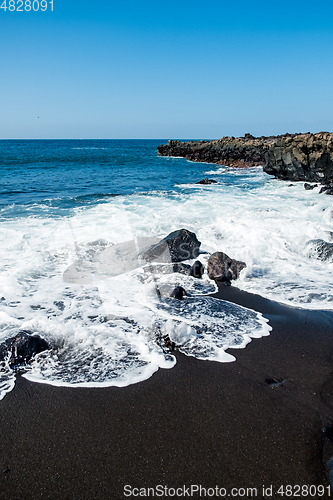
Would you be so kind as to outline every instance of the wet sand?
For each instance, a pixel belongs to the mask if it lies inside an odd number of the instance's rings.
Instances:
[[[146,488],[146,495],[154,498],[149,488],[163,487],[180,488],[196,485],[206,488],[226,488],[228,495],[232,488],[257,488],[257,495],[241,494],[232,498],[284,498],[276,492],[281,485],[323,485],[326,493],[311,498],[330,498],[328,475],[325,464],[333,452],[331,441],[333,419],[333,313],[295,309],[240,291],[235,287],[221,286],[219,297],[262,312],[273,328],[270,336],[254,340],[244,349],[228,350],[238,358],[232,363],[205,362],[176,353],[178,364],[171,370],[160,370],[147,381],[124,388],[82,389],[61,388],[30,382],[19,376],[14,390],[0,402],[1,435],[0,444],[0,499],[119,499],[135,497],[124,495],[124,485],[134,488]],[[155,498],[171,498],[172,490],[168,490],[169,496],[155,496]],[[263,494],[263,489],[272,485],[274,489]],[[206,499],[222,497],[218,492]],[[193,494],[192,498],[205,498],[203,495]]]

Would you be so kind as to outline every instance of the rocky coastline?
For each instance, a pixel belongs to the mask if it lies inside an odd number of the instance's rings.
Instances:
[[[247,134],[243,137],[224,137],[218,140],[206,141],[192,141],[186,142],[169,140],[167,144],[158,146],[158,154],[164,156],[183,157],[191,161],[214,163],[236,168],[247,168],[257,166],[263,166],[263,170],[279,179],[294,181],[317,182],[328,187],[325,192],[330,195],[330,189],[333,182],[333,133],[325,132],[309,133],[286,134],[277,136],[257,137]]]

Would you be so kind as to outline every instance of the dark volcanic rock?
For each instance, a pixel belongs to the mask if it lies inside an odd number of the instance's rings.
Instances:
[[[204,265],[198,260],[194,262],[190,269],[190,275],[196,278],[201,278],[204,272]]]
[[[319,185],[316,185],[318,184],[313,185],[306,183],[304,183],[304,189],[307,190],[312,190]]]
[[[324,193],[329,195],[333,195],[333,184],[330,184],[323,186],[320,191],[319,194]]]
[[[305,134],[296,134],[288,136],[282,136],[270,147],[265,156],[265,160],[264,171],[281,179],[327,183],[333,178],[333,134],[326,132],[313,134],[309,133]]]
[[[165,285],[159,285],[157,288],[157,293],[162,297],[167,297],[174,298],[180,300],[184,299],[183,298],[185,294],[186,297],[187,294],[184,288],[178,285],[174,286],[174,285],[163,284]]]
[[[16,368],[30,362],[35,355],[43,351],[50,349],[50,345],[45,340],[39,336],[35,335],[28,331],[21,331],[16,336],[9,339],[0,344],[0,360],[4,361],[10,354],[9,363],[10,368]]]
[[[208,185],[210,184],[217,183],[217,181],[211,179],[205,178],[203,179],[202,180],[197,182],[196,184]]]
[[[250,167],[256,165],[263,165],[265,158],[265,153],[275,138],[263,137],[259,138],[255,138],[249,134],[245,134],[245,138],[224,137],[220,139],[211,141],[191,141],[187,142],[175,141],[170,140],[167,144],[158,146],[158,154],[165,156],[170,156],[183,157],[192,161],[196,161],[220,164],[233,167]]]
[[[182,300],[183,297],[187,295],[185,290],[184,288],[180,286],[176,286],[172,292],[171,293],[170,297],[175,298],[179,300]]]
[[[231,258],[223,252],[214,252],[210,257],[208,263],[207,270],[209,278],[216,281],[229,282],[238,278],[240,273],[246,266],[245,262],[238,261]]]
[[[195,234],[185,229],[181,229],[171,233],[166,237],[156,244],[150,247],[147,251],[140,255],[141,258],[147,262],[152,262],[156,261],[163,262],[180,262],[189,259],[193,259],[198,256],[201,243],[197,239]]]
[[[263,165],[264,171],[280,179],[298,181],[320,182],[328,184],[333,178],[333,133],[321,132],[314,134],[310,133],[302,134],[286,134],[278,136],[262,137],[256,138],[249,134],[239,138],[227,137],[211,141],[194,141],[184,142],[171,140],[165,145],[158,146],[158,155],[183,157],[192,161],[215,163],[233,167],[251,167],[257,165]]]
[[[309,249],[308,253],[309,257],[315,258],[319,260],[326,261],[332,261],[333,259],[333,243],[326,242],[325,240],[317,239],[316,240],[312,240],[308,242]]]

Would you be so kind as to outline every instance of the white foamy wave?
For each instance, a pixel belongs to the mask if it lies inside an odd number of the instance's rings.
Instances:
[[[251,168],[251,172],[245,171],[229,181],[227,177],[225,183],[204,189],[191,188],[172,196],[145,196],[144,200],[132,195],[126,204],[127,220],[138,236],[156,235],[163,236],[176,228],[185,227],[196,233],[202,244],[201,248],[210,252],[223,251],[232,257],[246,262],[247,267],[237,284],[240,288],[286,304],[315,309],[333,309],[333,292],[332,263],[314,259],[308,255],[308,242],[315,239],[332,240],[332,201],[330,196],[317,194],[316,190],[306,191],[302,184],[291,185],[287,182],[272,179],[259,169],[255,172]]]
[[[221,166],[221,167],[206,171],[205,170],[205,175],[223,175],[228,169],[228,167],[226,166]]]
[[[180,351],[187,355],[193,356],[198,358],[223,362],[234,361],[235,357],[225,351],[230,348],[244,348],[252,339],[268,335],[271,329],[266,319],[259,313],[228,302],[209,297],[192,297],[181,301],[166,297],[162,298],[151,293],[151,289],[145,304],[160,315],[159,323],[162,331],[167,333],[169,337],[177,346]],[[143,295],[140,300],[145,300]]]
[[[19,246],[10,256],[12,268],[3,272],[6,294],[1,300],[0,335],[1,340],[13,337],[20,329],[40,335],[52,348],[37,355],[24,376],[30,380],[56,385],[83,386],[123,386],[147,379],[159,368],[171,368],[175,363],[175,359],[165,346],[164,338],[167,334],[185,354],[220,361],[231,361],[234,357],[224,352],[229,347],[244,347],[251,336],[260,336],[268,333],[269,327],[264,328],[260,316],[235,305],[227,326],[227,317],[231,311],[224,303],[201,295],[215,291],[215,285],[206,278],[201,280],[177,273],[168,275],[149,272],[143,267],[109,278],[103,274],[102,278],[94,275],[94,261],[104,262],[101,256],[115,254],[108,250],[112,245],[104,239],[98,239],[93,242],[83,243],[84,232],[79,230],[82,222],[79,217],[66,229],[59,220],[48,221],[49,225],[47,231],[41,232],[38,220],[31,220],[29,239],[25,237],[19,239]],[[63,281],[63,271],[77,258],[84,263],[85,273],[91,274],[90,284],[80,285]],[[188,296],[185,300],[169,299],[162,300],[156,288],[164,284],[185,287]],[[13,372],[4,364],[1,370],[0,391],[7,392],[13,387]],[[61,229],[62,248],[57,237]],[[22,250],[26,259],[17,259]],[[125,216],[122,235],[126,234]],[[185,338],[192,332],[195,339]],[[204,263],[207,256],[201,256]]]
[[[251,337],[267,334],[269,329],[263,318],[256,313],[201,296],[215,291],[215,285],[206,275],[200,280],[178,274],[170,275],[148,274],[145,269],[137,269],[112,278],[95,275],[95,264],[105,251],[111,254],[114,245],[140,237],[163,237],[178,228],[186,228],[196,233],[202,249],[210,252],[221,251],[248,264],[235,284],[240,288],[286,304],[315,309],[333,309],[333,261],[317,259],[317,253],[309,251],[309,242],[319,240],[333,242],[332,198],[318,194],[318,188],[311,191],[304,190],[303,185],[274,180],[259,169],[238,171],[235,175],[224,169],[219,184],[206,189],[178,188],[171,192],[152,192],[145,195],[119,196],[97,205],[72,209],[70,215],[54,217],[54,207],[41,206],[38,218],[28,213],[3,220],[0,232],[0,284],[0,341],[12,337],[22,328],[39,334],[51,343],[52,350],[37,356],[27,377],[34,380],[61,385],[124,385],[145,379],[161,367],[172,367],[176,360],[165,348],[163,339],[166,335],[186,354],[206,359],[231,360],[227,348],[244,347]],[[183,302],[157,298],[156,286],[163,284],[183,286],[189,295]],[[90,279],[83,285],[63,282],[63,272],[73,264],[90,273]],[[11,390],[14,378],[11,371],[4,364],[1,368],[0,392]],[[207,266],[209,254],[203,254],[199,258]],[[7,213],[18,208],[7,207]]]
[[[3,312],[1,318],[2,338],[11,338],[20,330],[30,331],[43,337],[51,346],[51,350],[38,355],[25,375],[27,379],[57,385],[89,386],[108,385],[124,386],[149,378],[158,368],[171,368],[175,362],[174,357],[166,353],[150,339],[149,328],[154,320],[153,315],[140,309],[132,294],[137,294],[143,282],[130,275],[112,280],[109,287],[105,281],[99,287],[75,287],[51,278],[48,286],[46,277],[39,276],[40,292],[34,287],[26,300],[17,301],[15,305],[15,314],[20,317],[21,322]],[[3,307],[8,309],[12,306],[4,301]],[[4,378],[13,374],[2,371]],[[132,293],[125,291],[132,285]]]
[[[150,341],[144,329],[140,330],[140,326],[129,318],[109,317],[102,317],[94,318],[94,322],[86,322],[78,326],[77,321],[73,321],[63,327],[61,336],[58,335],[59,327],[53,326],[53,335],[49,335],[45,324],[38,329],[42,334],[53,346],[51,352],[42,353],[37,356],[30,371],[24,376],[30,380],[63,386],[83,386],[87,387],[110,386],[124,386],[147,379],[160,368],[171,368],[175,363],[174,357],[163,353],[161,349]]]

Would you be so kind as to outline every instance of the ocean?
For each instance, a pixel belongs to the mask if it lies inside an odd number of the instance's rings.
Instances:
[[[139,267],[111,276],[96,274],[96,263],[103,262],[125,242],[137,243],[139,238],[164,237],[174,230],[184,228],[194,232],[202,243],[199,258],[206,268],[210,252],[221,251],[248,264],[234,286],[293,307],[326,310],[333,310],[333,257],[324,259],[314,251],[314,240],[333,241],[332,218],[333,214],[332,197],[319,193],[320,187],[305,191],[303,184],[278,180],[264,173],[261,167],[249,169],[233,169],[219,165],[190,162],[184,159],[157,156],[157,146],[168,141],[156,140],[2,140],[0,144],[0,343],[23,330],[38,334],[50,343],[51,349],[39,354],[24,370],[24,376],[30,380],[64,386],[124,386],[147,379],[160,368],[173,368],[176,357],[166,347],[164,338],[169,337],[181,352],[202,359],[226,362],[235,360],[237,349],[245,347],[251,340],[269,334],[271,329],[267,320],[258,312],[207,296],[217,289],[206,273],[201,280],[180,274],[151,273]],[[9,367],[8,359],[0,364],[0,399],[15,386],[15,372]],[[182,285],[189,296],[182,301],[160,297],[155,289],[162,284]],[[66,279],[66,271],[73,266],[85,275],[81,282]],[[216,180],[217,184],[201,185],[195,183],[206,177]]]

